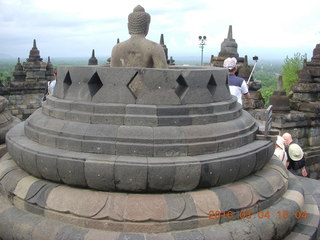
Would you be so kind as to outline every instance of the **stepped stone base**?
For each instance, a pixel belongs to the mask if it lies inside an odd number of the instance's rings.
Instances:
[[[286,235],[288,239],[295,239],[298,235],[302,239],[315,239],[319,222],[319,212],[314,200],[309,196],[305,200],[303,187],[296,177],[288,173],[280,161],[274,158],[261,170],[250,176],[236,182],[212,188],[180,193],[138,194],[107,192],[70,187],[63,184],[53,183],[33,177],[19,168],[9,155],[7,154],[0,159],[0,182],[1,186],[0,207],[0,238],[5,239],[96,239],[139,239],[143,240],[190,239],[283,239]],[[307,218],[300,217],[304,210],[307,214]]]

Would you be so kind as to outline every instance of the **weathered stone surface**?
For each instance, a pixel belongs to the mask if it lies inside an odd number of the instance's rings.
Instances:
[[[148,158],[148,186],[151,192],[152,191],[168,191],[173,188],[173,187],[175,180],[176,171],[176,167],[174,163],[173,164],[171,160],[168,156],[168,158]]]
[[[73,185],[82,186],[86,186],[86,183],[84,169],[84,159],[80,159],[62,158],[58,158],[57,161],[57,166],[58,174],[62,182]]]
[[[69,212],[77,216],[88,217],[92,217],[96,215],[105,205],[108,199],[108,194],[101,192],[94,192],[90,190],[80,190],[68,187],[58,186],[51,190],[51,191],[46,202],[48,208],[60,212],[64,212],[68,213]]]
[[[147,158],[143,158],[121,156],[116,159],[114,169],[115,182],[117,190],[135,192],[140,192],[146,189],[147,183]],[[133,168],[133,163],[138,163],[140,166],[140,168]]]

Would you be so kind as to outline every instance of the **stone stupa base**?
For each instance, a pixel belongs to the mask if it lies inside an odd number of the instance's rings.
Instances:
[[[236,182],[217,187],[187,192],[150,194],[105,192],[88,189],[77,188],[36,178],[21,170],[7,153],[0,161],[0,181],[1,185],[0,208],[0,238],[4,239],[86,239],[137,239],[142,240],[193,239],[281,239],[287,236],[289,240],[297,236],[312,240],[316,235],[319,222],[319,213],[318,208],[312,197],[304,198],[304,191],[300,182],[296,177],[288,173],[280,161],[274,158],[261,170],[252,175]],[[308,233],[304,231],[307,225]]]

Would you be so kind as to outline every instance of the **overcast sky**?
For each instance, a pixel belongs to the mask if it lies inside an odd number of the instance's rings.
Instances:
[[[204,62],[209,61],[211,55],[217,56],[220,50],[220,45],[227,35],[229,25],[233,25],[233,36],[237,43],[240,56],[248,55],[250,60],[255,54],[261,59],[284,59],[287,55],[292,56],[295,52],[307,53],[308,61],[312,56],[312,52],[316,44],[320,43],[320,0],[306,0],[302,1],[290,0],[270,0],[266,1],[250,0],[156,0],[92,0],[88,1],[82,0],[0,0],[0,56],[7,55],[15,57],[27,58],[35,38],[42,58],[53,57],[90,57],[93,48],[97,57],[110,57],[112,49],[118,38],[122,41],[127,40],[130,36],[127,29],[127,16],[139,3],[151,16],[151,23],[147,39],[158,42],[162,33],[170,55],[174,58],[196,56],[201,56],[198,35],[206,35],[207,41],[204,50]]]

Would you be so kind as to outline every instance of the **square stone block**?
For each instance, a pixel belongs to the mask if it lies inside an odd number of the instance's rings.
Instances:
[[[31,151],[27,149],[24,149],[22,153],[22,158],[24,167],[24,171],[25,170],[31,174],[36,177],[41,178],[41,175],[38,169],[36,158],[36,152]]]
[[[58,173],[62,181],[67,184],[86,187],[87,186],[85,178],[84,169],[84,159],[80,159],[62,158],[62,157],[57,159],[57,161]]]
[[[199,162],[196,162],[190,158],[188,164],[188,160],[182,163],[176,163],[175,166],[175,177],[174,182],[173,191],[184,191],[191,190],[197,187],[200,181],[201,171],[201,166]]]
[[[137,192],[146,190],[147,186],[147,158],[143,157],[123,156],[119,156],[116,160],[114,168],[115,173],[115,177],[116,189],[122,191],[132,191]]]
[[[100,157],[102,158],[96,157],[98,158],[91,157],[93,158],[87,158],[85,162],[85,178],[87,183],[89,187],[96,189],[107,191],[114,191],[115,189],[114,169],[114,165],[116,157],[114,156],[110,156],[104,155],[104,158]]]
[[[229,157],[231,158],[226,158],[221,161],[221,170],[220,177],[218,183],[220,185],[224,185],[222,184],[229,183],[235,181],[238,175],[240,167],[240,162],[238,158],[237,158]]]
[[[59,183],[60,179],[57,168],[57,157],[48,155],[41,154],[37,154],[37,166],[40,173],[45,179],[51,180]]]
[[[203,188],[210,187],[217,185],[218,181],[219,177],[220,179],[221,167],[221,162],[219,161],[211,161],[209,162],[203,163],[201,166],[201,176],[200,180],[199,187]]]
[[[158,191],[170,191],[172,188],[174,184],[175,174],[175,165],[170,158],[148,158],[148,190],[157,192]]]
[[[116,154],[116,143],[111,141],[107,141],[89,140],[84,140],[86,141],[82,141],[82,152],[90,153],[109,154]]]

